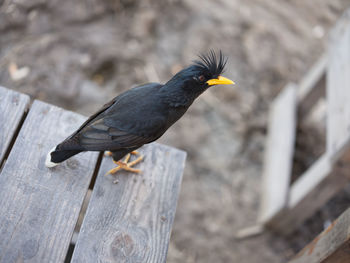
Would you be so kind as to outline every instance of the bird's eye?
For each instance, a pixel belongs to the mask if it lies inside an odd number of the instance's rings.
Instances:
[[[203,75],[202,75],[198,77],[199,81],[203,82],[205,80],[205,76]]]

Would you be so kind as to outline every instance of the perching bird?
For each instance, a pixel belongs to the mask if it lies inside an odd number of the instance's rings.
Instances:
[[[145,144],[153,142],[163,135],[169,127],[182,117],[196,98],[211,86],[221,84],[234,84],[234,82],[226,78],[221,76],[227,61],[220,50],[218,57],[212,50],[208,54],[199,56],[199,60],[194,61],[193,64],[179,72],[163,85],[158,83],[150,83],[139,86],[129,90],[117,96],[89,118],[79,129],[48,153],[46,160],[46,167],[52,167],[81,152],[86,151],[110,151],[114,161],[119,167],[112,169],[107,173],[113,173],[120,169],[124,169],[134,172],[140,171],[130,167],[143,159],[140,156],[136,161],[128,163],[131,153]],[[125,162],[118,161],[126,155]]]

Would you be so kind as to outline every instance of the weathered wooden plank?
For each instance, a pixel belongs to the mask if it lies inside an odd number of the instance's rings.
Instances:
[[[327,151],[332,154],[338,151],[346,141],[348,139],[350,132],[350,50],[350,8],[342,17],[330,34],[330,41],[328,49],[329,63],[327,79],[327,130]]]
[[[0,86],[0,168],[5,154],[16,131],[28,106],[30,101],[29,96],[10,90]]]
[[[312,67],[302,80],[300,82],[298,86],[297,97],[299,110],[298,108],[298,115],[299,119],[304,118],[310,110],[316,103],[321,97],[325,96],[325,86],[326,80],[325,76],[327,65],[327,55],[323,54],[319,59]]]
[[[140,152],[145,156],[145,160],[139,166],[143,171],[141,175],[133,175],[129,173],[121,172],[117,176],[120,183],[112,184],[113,178],[103,176],[107,171],[115,166],[109,157],[103,159],[91,199],[73,255],[72,262],[94,263],[99,262],[153,262],[166,262],[167,251],[179,193],[186,154],[182,151],[159,144],[154,143],[141,148]]]
[[[267,140],[263,173],[262,196],[262,203],[258,219],[259,223],[265,223],[272,219],[279,211],[285,207],[287,200],[291,172],[291,168],[294,150],[295,133],[296,125],[296,86],[293,84],[289,84],[280,94],[275,100],[270,110],[268,129],[268,136]]]
[[[287,235],[291,233],[304,221],[312,215],[347,184],[349,180],[344,174],[344,172],[337,168],[332,162],[330,157],[326,154],[319,158],[291,187],[287,208],[274,218],[274,223],[269,225],[269,227],[279,232],[279,233]]]
[[[32,105],[0,176],[0,262],[63,262],[67,251],[85,194],[88,188],[91,177],[93,173],[98,153],[85,153],[74,157],[54,168],[48,169],[45,165],[45,158],[48,151],[61,140],[72,132],[83,122],[84,117],[74,113],[66,111],[36,100]]]
[[[294,257],[290,262],[291,263],[346,263],[350,262],[350,207],[335,221],[325,230],[319,235],[309,244]]]

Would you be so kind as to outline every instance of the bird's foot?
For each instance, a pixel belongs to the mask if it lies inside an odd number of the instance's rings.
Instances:
[[[129,162],[131,155],[138,155],[140,154],[136,151],[134,151],[126,155],[124,161],[115,161],[113,160],[114,163],[118,165],[118,166],[108,171],[105,175],[114,174],[118,171],[120,170],[124,170],[135,173],[140,173],[141,171],[140,169],[136,169],[131,167],[137,164],[143,160],[143,156],[141,155],[136,159],[133,161]],[[113,155],[109,152],[107,152],[107,156]]]

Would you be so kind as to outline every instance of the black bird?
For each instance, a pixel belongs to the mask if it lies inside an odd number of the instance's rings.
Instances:
[[[222,76],[227,60],[221,52],[217,55],[212,50],[207,54],[199,56],[199,60],[195,60],[190,66],[180,71],[174,76],[164,85],[157,83],[150,83],[139,86],[129,90],[117,96],[89,118],[79,129],[57,146],[47,155],[46,162],[46,167],[52,167],[81,152],[86,151],[110,151],[114,161],[119,167],[113,169],[108,173],[113,173],[120,169],[124,169],[134,172],[140,171],[130,167],[142,160],[142,156],[135,161],[128,163],[131,153],[145,144],[155,141],[165,133],[167,129],[183,116],[195,99],[208,88],[214,85],[221,84],[234,84],[234,82]],[[125,162],[118,161],[126,155]]]

